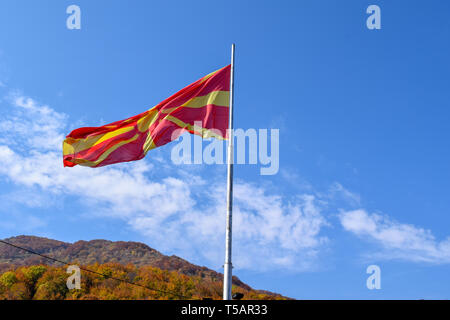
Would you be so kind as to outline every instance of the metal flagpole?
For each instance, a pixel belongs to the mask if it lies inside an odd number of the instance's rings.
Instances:
[[[225,257],[223,289],[223,300],[232,300],[232,264],[231,260],[232,250],[232,211],[233,189],[233,106],[234,68],[235,44],[232,44],[231,49],[231,65],[230,88],[229,115],[229,129],[228,136],[229,140],[228,147],[228,160],[227,189],[227,208],[226,231]]]

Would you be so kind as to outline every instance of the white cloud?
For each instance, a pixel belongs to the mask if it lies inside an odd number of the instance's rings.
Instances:
[[[345,188],[343,185],[337,182],[335,182],[330,186],[328,196],[332,199],[341,199],[345,201],[348,205],[355,206],[359,206],[361,202],[361,200],[359,194],[354,193]]]
[[[7,144],[17,146],[19,150],[23,150],[22,146],[26,145],[27,147],[31,146],[39,150],[57,150],[61,145],[63,137],[62,131],[66,125],[67,116],[57,112],[45,105],[39,105],[32,99],[21,95],[17,92],[13,92],[8,96],[7,101],[10,101],[14,107],[14,113],[8,113],[8,110],[5,110],[8,116],[0,122],[1,142],[6,142]]]
[[[15,93],[9,96],[10,105],[1,105],[3,117],[0,122],[0,175],[22,188],[24,193],[39,190],[46,195],[51,194],[57,197],[75,196],[85,205],[100,215],[122,219],[135,230],[146,236],[156,249],[172,252],[199,263],[208,263],[214,267],[219,267],[224,259],[225,203],[225,183],[219,183],[210,177],[203,177],[199,171],[189,171],[177,166],[161,167],[157,160],[150,164],[147,160],[92,169],[84,167],[63,168],[61,145],[67,126],[67,116],[20,94]],[[319,203],[314,196],[304,194],[288,199],[279,195],[273,190],[238,180],[235,185],[235,196],[233,224],[234,256],[235,267],[262,270],[270,268],[282,268],[296,270],[310,269],[314,266],[320,249],[328,240],[320,233],[327,223],[321,212]],[[153,173],[163,171],[168,175]],[[34,205],[29,200],[26,205]],[[16,200],[22,198],[16,195]]]
[[[362,209],[339,213],[339,218],[344,229],[361,237],[367,238],[382,246],[383,250],[372,255],[372,258],[379,259],[398,259],[418,262],[441,263],[450,263],[450,237],[441,241],[437,241],[430,231],[407,224],[403,224],[395,221],[387,217],[376,214],[370,214]]]

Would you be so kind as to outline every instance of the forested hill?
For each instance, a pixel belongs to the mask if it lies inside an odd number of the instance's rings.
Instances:
[[[145,244],[137,242],[112,241],[104,240],[78,241],[74,243],[70,243],[34,236],[22,236],[24,235],[5,239],[4,241],[68,263],[86,266],[88,265],[113,263],[123,265],[132,265],[136,267],[154,267],[162,270],[173,271],[179,274],[197,278],[206,281],[210,283],[221,282],[223,277],[220,273],[202,266],[195,265],[175,255],[167,256],[150,247]],[[20,249],[0,243],[0,273],[22,266],[45,265],[61,267],[60,263],[46,259],[37,255],[32,254]],[[233,277],[233,285],[241,288],[245,291],[254,291],[252,288],[238,279],[237,277]],[[255,291],[271,295],[275,297],[282,297],[277,294],[265,291]]]

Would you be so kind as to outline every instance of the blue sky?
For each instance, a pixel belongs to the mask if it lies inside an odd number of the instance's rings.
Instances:
[[[222,166],[192,165],[174,166],[170,161],[170,145],[151,151],[144,160],[101,168],[62,168],[61,141],[72,129],[82,126],[95,126],[127,118],[146,110],[193,81],[229,63],[231,43],[236,43],[235,126],[241,128],[280,128],[280,172],[273,176],[259,176],[259,166],[236,165],[234,273],[255,288],[270,290],[301,299],[395,299],[450,298],[449,162],[450,44],[449,2],[445,1],[121,1],[12,1],[0,3],[0,176],[0,238],[29,233],[66,241],[99,239],[142,241],[166,254],[175,254],[195,263],[220,271],[224,253],[226,167]],[[81,7],[81,30],[66,29],[66,8],[73,3]],[[366,8],[373,3],[381,7],[381,30],[366,29]],[[381,267],[381,290],[366,289],[366,268],[373,263]]]

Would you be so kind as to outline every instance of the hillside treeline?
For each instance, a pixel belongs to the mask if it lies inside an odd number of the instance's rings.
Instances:
[[[63,267],[58,267],[43,265],[12,267],[8,270],[1,273],[0,278],[0,299],[15,300],[31,299],[40,300],[115,300],[119,299],[148,300],[201,299],[205,298],[222,299],[222,282],[203,278],[199,276],[189,276],[173,271],[164,270],[150,266],[144,266],[124,265],[116,263],[107,263],[105,264],[94,264],[81,267],[97,273],[88,272],[81,270],[81,289],[68,289],[66,282],[70,275],[66,271],[67,266]],[[233,292],[239,292],[244,294],[244,299],[260,299],[264,300],[283,299],[280,295],[269,294],[240,287],[233,286]],[[137,285],[126,283],[131,282]]]

